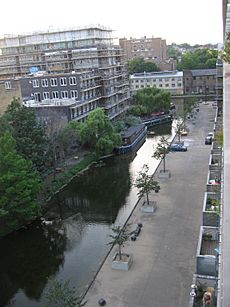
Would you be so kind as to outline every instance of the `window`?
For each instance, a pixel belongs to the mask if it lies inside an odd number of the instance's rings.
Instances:
[[[58,91],[52,91],[52,97],[53,99],[58,98],[59,98],[59,94]]]
[[[35,87],[39,87],[39,80],[38,79],[34,79],[33,81],[32,79],[32,85],[35,89]]]
[[[50,93],[48,92],[43,92],[43,99],[49,99],[50,97]]]
[[[34,93],[34,100],[37,102],[41,102],[41,95],[38,91],[37,93]]]
[[[50,80],[51,86],[57,86],[57,79],[55,78],[51,78]]]
[[[69,77],[69,84],[72,85],[76,85],[76,77]]]
[[[70,92],[71,98],[78,98],[78,91],[76,90],[71,90]]]
[[[12,88],[11,85],[11,81],[7,81],[3,84],[5,85],[5,89],[11,89]]]
[[[41,81],[42,87],[48,87],[48,79],[42,79]]]
[[[61,91],[61,97],[62,99],[67,98],[68,98],[68,91]]]
[[[61,77],[60,80],[60,85],[62,86],[66,86],[67,85],[67,81],[65,77]]]

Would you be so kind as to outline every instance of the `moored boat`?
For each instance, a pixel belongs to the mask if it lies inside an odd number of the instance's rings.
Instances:
[[[147,126],[146,128],[145,124],[137,124],[139,125],[132,126],[128,128],[121,133],[123,144],[124,145],[115,148],[115,153],[120,154],[125,154],[130,153],[135,150],[139,149],[144,142],[145,142],[147,133]]]
[[[150,127],[158,125],[167,123],[172,122],[173,119],[171,114],[165,114],[163,115],[155,116],[148,118],[143,119],[143,124],[144,124],[148,127]]]

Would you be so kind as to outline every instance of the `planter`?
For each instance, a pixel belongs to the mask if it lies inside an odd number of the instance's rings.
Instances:
[[[218,227],[202,226],[201,226],[200,230],[196,259],[196,273],[200,275],[216,276],[219,273],[217,272],[218,268],[217,266],[218,252],[219,245],[218,238]]]
[[[164,170],[160,170],[160,172],[158,176],[159,179],[169,179],[171,176],[171,172],[168,170],[162,171]]]
[[[218,195],[217,193],[205,192],[204,197],[204,202],[202,215],[203,217],[203,226],[208,226],[217,227],[219,224],[219,220],[220,204],[220,200],[218,199]]]
[[[122,253],[121,256],[121,260],[119,259],[119,255],[117,252],[113,258],[112,265],[112,269],[119,270],[125,270],[125,271],[129,270],[130,267],[132,263],[133,258],[131,254],[126,254]]]
[[[154,201],[150,201],[148,205],[145,201],[143,204],[140,209],[142,212],[147,213],[154,213],[156,210],[156,202]]]

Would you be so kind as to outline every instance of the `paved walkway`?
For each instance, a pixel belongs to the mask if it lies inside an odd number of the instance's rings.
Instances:
[[[184,139],[185,143],[189,146],[187,152],[170,153],[166,158],[166,168],[171,171],[171,179],[157,179],[159,169],[154,176],[160,183],[161,189],[158,194],[152,193],[150,199],[157,201],[157,211],[153,214],[140,212],[141,203],[137,206],[132,215],[129,222],[135,225],[140,221],[143,225],[142,231],[136,241],[129,241],[123,249],[124,252],[133,254],[133,263],[129,271],[119,271],[111,269],[111,262],[116,250],[110,253],[85,298],[87,307],[93,307],[98,306],[98,299],[105,298],[107,307],[183,307],[188,306],[190,287],[195,269],[195,260],[199,231],[202,219],[202,209],[208,171],[208,164],[210,153],[210,145],[204,145],[204,139],[207,133],[213,130],[213,121],[216,111],[210,102],[209,105],[202,104],[196,120],[196,124],[190,123],[191,127],[190,132]]]

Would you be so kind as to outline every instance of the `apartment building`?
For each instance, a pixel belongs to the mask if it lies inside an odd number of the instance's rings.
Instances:
[[[101,26],[95,26],[76,29],[51,30],[49,31],[22,35],[10,36],[8,35],[0,40],[0,47],[1,51],[0,60],[0,79],[13,78],[19,78],[23,101],[31,101],[28,105],[32,106],[31,98],[37,103],[47,102],[49,100],[51,104],[58,101],[62,103],[68,99],[74,100],[76,104],[83,104],[88,105],[89,100],[96,99],[96,105],[104,108],[108,116],[112,119],[118,116],[128,108],[129,102],[129,89],[128,74],[122,59],[122,54],[120,46],[113,44],[112,30]],[[84,120],[81,113],[79,120]],[[72,117],[77,118],[75,115],[80,113],[76,112]],[[90,105],[86,110],[93,109]],[[68,86],[72,88],[63,89]],[[88,111],[84,113],[88,115]]]
[[[198,69],[196,70],[185,70],[184,73],[184,93],[187,94],[207,94],[205,95],[211,94],[215,94],[216,92],[216,82],[217,70],[215,69]]]
[[[166,61],[167,59],[167,49],[166,40],[165,40],[161,38],[153,38],[155,37],[149,38],[144,37],[138,39],[134,38],[126,39],[128,38],[123,38],[119,39],[119,44],[122,49],[124,53],[124,58],[126,62],[135,58],[140,57],[144,58],[146,60],[151,60],[157,63],[158,64]]]
[[[148,72],[140,73],[136,73],[130,76],[130,78],[131,95],[135,94],[137,90],[148,87],[154,87],[162,89],[168,91],[172,94],[183,94],[183,72],[175,71],[164,71],[162,72],[154,72],[146,73]]]

